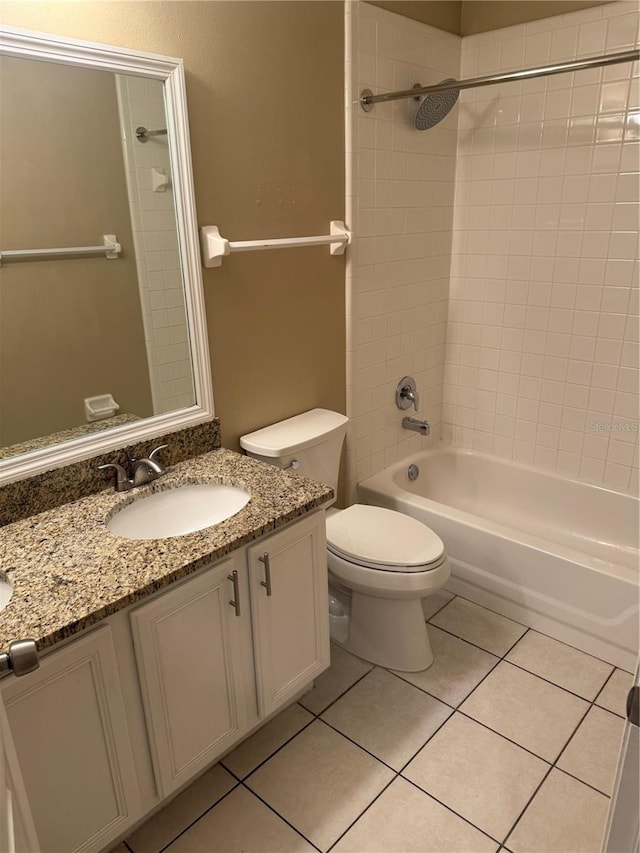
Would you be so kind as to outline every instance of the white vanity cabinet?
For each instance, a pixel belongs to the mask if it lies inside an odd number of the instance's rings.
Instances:
[[[42,852],[87,853],[107,849],[162,801],[186,785],[281,706],[294,699],[329,663],[328,605],[324,510],[304,517],[161,590],[43,656],[39,669],[22,678],[7,676],[0,689]]]
[[[101,850],[141,816],[137,782],[110,626],[104,625],[44,657],[38,670],[21,679],[9,678],[2,681],[2,696],[36,831],[42,851],[88,852]]]
[[[244,554],[239,553],[197,574],[132,611],[130,615],[144,707],[156,779],[161,797],[167,796],[195,776],[243,734],[255,721],[255,704],[247,701],[247,690],[254,689],[250,661],[250,639],[246,631],[249,606]]]
[[[267,716],[291,699],[317,675],[329,666],[328,586],[326,568],[326,545],[323,512],[299,522],[250,547],[247,552],[251,595],[253,635],[259,715]]]
[[[291,699],[329,665],[328,616],[324,513],[319,511],[197,573],[131,611],[130,618],[157,787],[162,798],[179,789],[271,713]]]

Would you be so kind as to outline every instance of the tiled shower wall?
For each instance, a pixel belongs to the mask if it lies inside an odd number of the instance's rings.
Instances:
[[[363,112],[356,101],[365,86],[377,92],[411,88],[415,83],[427,84],[458,75],[461,38],[357,1],[347,4],[346,49],[347,73],[347,223],[354,233],[347,270],[347,413],[351,420],[348,447],[348,498],[355,499],[355,483],[423,447],[430,440],[400,428],[404,414],[430,421],[433,437],[440,434],[447,310],[452,234],[456,143],[456,118],[454,113],[430,132],[418,133],[410,123],[417,104],[405,101],[377,105],[371,113]],[[397,410],[394,400],[397,383],[405,374],[415,377],[420,393],[420,412]]]
[[[460,96],[454,243],[449,310],[443,419],[445,440],[624,490],[637,490],[638,444],[638,217],[640,115],[637,62],[605,68],[465,91]],[[629,49],[638,43],[638,4],[614,3],[463,39],[461,78]]]
[[[166,136],[151,137],[143,144],[135,137],[135,130],[139,125],[151,129],[166,128],[163,81],[139,77],[117,75],[116,80],[123,135],[123,147],[139,286],[141,300],[154,414],[159,414],[193,405],[195,401],[184,292],[178,249],[175,207],[171,185],[160,191],[153,188],[153,173],[158,172],[171,176],[171,166]]]

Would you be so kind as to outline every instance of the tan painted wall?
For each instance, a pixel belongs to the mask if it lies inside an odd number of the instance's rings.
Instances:
[[[115,83],[112,74],[2,56],[0,96],[0,248],[5,249],[99,245],[103,233],[115,233],[125,249],[121,258],[112,261],[96,258],[7,263],[0,274],[0,445],[5,446],[81,424],[85,421],[83,398],[111,391],[123,410],[144,417],[152,413],[149,379],[120,138]]]
[[[1,14],[6,24],[182,57],[185,63],[197,208],[199,224],[217,224],[229,240],[326,233],[331,219],[344,219],[343,4],[338,2],[226,2],[207,0],[201,2],[88,2],[2,3]],[[222,268],[204,272],[216,412],[221,417],[224,446],[235,447],[240,434],[316,405],[345,411],[345,340],[344,261],[323,247],[236,255],[226,259]]]

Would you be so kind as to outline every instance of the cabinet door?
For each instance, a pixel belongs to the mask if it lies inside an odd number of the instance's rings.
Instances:
[[[130,617],[156,779],[161,797],[167,796],[208,765],[246,731],[248,715],[242,643],[250,643],[249,604],[245,568],[237,572],[235,590],[233,576],[237,562],[232,558],[194,576],[132,612]],[[239,614],[230,601],[237,601]]]
[[[30,807],[17,757],[2,698],[0,692],[0,850],[9,853],[38,853],[41,849],[37,836]]]
[[[1,687],[8,720],[41,848],[46,851],[99,851],[140,817],[139,797],[117,667],[109,626],[104,626],[43,658],[39,669],[21,679],[6,678]]]
[[[290,699],[329,665],[328,590],[324,512],[318,512],[249,548],[248,552],[256,676],[260,716],[266,716]]]

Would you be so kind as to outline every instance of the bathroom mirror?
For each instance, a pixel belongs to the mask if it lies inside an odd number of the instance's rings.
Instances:
[[[182,60],[3,27],[0,36],[0,291],[0,484],[210,419],[214,415],[192,177]]]

